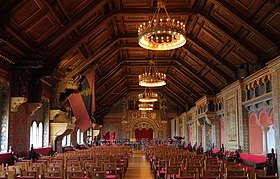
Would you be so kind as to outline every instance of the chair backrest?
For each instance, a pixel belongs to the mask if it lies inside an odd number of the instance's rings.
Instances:
[[[67,171],[66,174],[66,179],[71,179],[71,177],[82,177],[83,176],[83,172],[81,170],[79,171]]]
[[[37,179],[38,179],[39,175],[38,171],[36,170],[25,170],[27,171],[22,171],[22,175],[25,176],[32,176]]]
[[[13,165],[14,166],[8,166],[8,170],[14,170],[16,175],[21,175],[22,167],[21,166],[17,166]]]
[[[226,176],[246,176],[246,171],[242,170],[227,170],[226,172]]]
[[[221,175],[221,170],[204,170],[203,172],[203,176],[217,176]]]
[[[106,179],[106,175],[105,171],[91,171],[90,174],[91,179]]]
[[[166,174],[167,176],[170,175],[174,175],[172,176],[179,174],[181,167],[179,166],[167,166],[166,169]]]
[[[48,172],[44,172],[43,176],[46,177],[62,177],[62,172],[60,171],[46,171]]]
[[[104,163],[104,171],[109,174],[116,174],[116,167],[117,167],[115,163]]]
[[[192,175],[197,176],[198,176],[198,170],[197,169],[195,170],[180,170],[179,175],[180,176],[194,176]]]

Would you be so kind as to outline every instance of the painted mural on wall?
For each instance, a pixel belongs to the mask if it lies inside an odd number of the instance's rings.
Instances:
[[[0,130],[1,128],[0,137],[0,152],[7,152],[8,150],[8,126],[9,102],[9,87],[7,86],[0,86]]]
[[[22,153],[27,151],[28,149],[29,151],[29,138],[30,126],[28,122],[28,105],[26,102],[18,107],[18,111],[16,112],[11,112],[10,115],[11,115],[10,119],[9,130],[10,131],[9,133],[12,139],[9,142],[13,144],[12,148],[15,152],[16,153]]]

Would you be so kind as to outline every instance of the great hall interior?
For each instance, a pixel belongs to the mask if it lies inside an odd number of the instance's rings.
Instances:
[[[68,173],[68,162],[73,155],[81,160],[87,157],[93,161],[102,154],[122,156],[121,174],[115,175],[114,178],[142,178],[125,174],[134,155],[144,155],[149,165],[147,171],[152,173],[150,178],[183,178],[183,174],[169,174],[168,164],[161,167],[161,159],[168,155],[184,156],[184,164],[180,167],[181,173],[191,165],[190,158],[195,162],[198,157],[205,162],[194,165],[201,166],[193,178],[207,178],[207,161],[214,158],[223,165],[217,178],[231,178],[230,159],[243,167],[243,177],[262,178],[256,169],[265,170],[267,175],[277,175],[280,171],[280,21],[280,0],[8,0],[0,0],[0,161],[1,165],[0,178],[22,177],[30,168],[21,167],[19,173],[9,174],[10,166],[22,166],[20,162],[29,161],[28,165],[37,167],[37,178],[52,178],[46,174],[52,160],[61,158],[64,163],[60,177],[70,179],[75,177]],[[86,174],[82,178],[95,178],[82,167]],[[44,164],[43,168],[36,164],[37,160]],[[109,178],[109,171],[104,171]],[[107,170],[104,163],[102,169]]]

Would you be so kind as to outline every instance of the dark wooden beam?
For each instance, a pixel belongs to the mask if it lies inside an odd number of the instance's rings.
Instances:
[[[120,84],[125,82],[127,78],[128,77],[124,76],[123,77],[117,80],[110,88],[105,91],[105,93],[103,93],[100,97],[101,99],[105,97],[104,96],[108,95],[109,93],[119,85],[120,85]]]
[[[166,86],[162,89],[164,90],[166,95],[169,96],[170,99],[173,100],[173,101],[176,105],[177,103],[184,109],[185,104],[189,103],[189,101],[184,101],[186,100],[180,99],[182,98],[175,93],[174,92],[174,91],[167,86]]]
[[[174,82],[173,78],[167,77],[168,79],[167,83],[170,83],[174,85],[178,90],[179,91],[181,91],[185,97],[186,96],[187,96],[192,99],[192,103],[194,103],[197,99],[193,97],[193,96],[186,92],[186,88],[182,88],[182,86],[175,81]]]
[[[188,41],[189,41],[196,45],[197,46],[212,59],[220,65],[224,66],[225,68],[235,74],[237,73],[237,68],[233,66],[226,62],[224,61],[226,60],[220,59],[222,58],[218,56],[214,51],[204,44],[190,35],[188,35]]]
[[[176,75],[168,74],[167,75],[167,79],[171,81],[171,79],[174,83],[176,85],[181,87],[181,89],[186,90],[189,94],[190,92],[190,97],[191,97],[195,100],[197,100],[202,96],[194,90],[185,86],[183,83],[176,78]]]
[[[229,13],[234,16],[234,18],[238,19],[245,27],[249,29],[254,33],[267,40],[271,42],[273,46],[277,49],[279,49],[280,45],[279,38],[280,37],[274,36],[270,33],[267,32],[255,24],[251,21],[247,20],[245,16],[241,13],[234,7],[227,2],[223,0],[211,0],[212,4],[213,3],[227,12],[231,12]],[[275,3],[275,7],[278,7],[280,3],[280,1],[276,1]]]
[[[224,83],[228,85],[228,84],[232,83],[235,79],[235,78],[226,74],[225,72],[218,68],[214,65],[207,60],[209,59],[207,59],[202,55],[189,47],[189,46],[186,45],[182,48],[185,50],[189,53],[193,55],[197,58],[201,60],[205,65],[207,65],[210,70],[218,75],[219,80],[222,80],[223,82]]]
[[[210,91],[212,95],[216,93],[216,86],[206,79],[200,76],[193,70],[191,66],[184,61],[184,60],[178,58],[173,60],[179,65],[174,67],[182,71],[185,75],[189,74],[191,74],[187,76],[192,79],[194,78],[196,79],[195,84],[200,84],[200,88],[201,86],[203,90]]]
[[[78,46],[90,36],[106,26],[106,24],[118,16],[123,16],[144,15],[153,15],[155,11],[152,9],[129,9],[127,10],[113,10],[109,12],[93,24],[72,42],[61,52],[62,55],[69,51],[70,51]],[[93,4],[98,4],[96,7],[92,8],[92,11],[88,11],[87,8],[84,10],[82,15],[77,18],[74,19],[69,23],[65,26],[61,28],[37,48],[37,52],[48,47],[50,44],[54,42],[55,43],[59,41],[65,37],[72,31],[80,24],[80,19],[82,19],[89,15],[91,13],[97,10],[97,8],[107,2],[107,1],[108,0],[99,2]],[[178,14],[179,15],[184,15],[197,14],[197,11],[190,9],[172,9],[168,10],[168,12],[174,15]]]
[[[96,82],[96,86],[98,86],[102,84],[106,81],[107,81],[108,78],[119,71],[121,71],[126,67],[122,64],[124,63],[119,63],[118,65],[113,67],[110,71],[109,73],[103,74],[102,73],[102,78],[101,78],[97,81]]]
[[[107,102],[105,103],[107,106],[111,106],[119,101],[119,99],[123,97],[124,94],[128,92],[128,90],[127,85],[126,87],[122,89],[119,93],[115,93],[117,94],[113,96],[115,97],[111,97],[110,100],[104,102]]]
[[[264,62],[268,60],[266,59],[269,58],[256,49],[245,43],[246,42],[230,30],[227,28],[221,23],[212,17],[210,15],[203,12],[200,12],[198,15],[207,22],[214,26],[216,28],[223,32],[224,35],[229,39],[236,44],[240,46],[246,50],[251,53],[251,55],[255,56],[256,62],[259,64],[264,65]],[[262,62],[261,59],[264,59]]]
[[[56,31],[51,37],[46,40],[42,44],[38,46],[37,51],[40,51],[41,49],[45,49],[48,45],[52,43],[52,42],[59,41],[72,31],[81,23],[81,19],[84,19],[91,15],[90,14],[95,12],[100,8],[106,4],[108,0],[100,0],[96,1],[92,1],[94,2],[85,7],[81,13],[77,14],[74,19],[73,19],[67,24],[63,26]]]

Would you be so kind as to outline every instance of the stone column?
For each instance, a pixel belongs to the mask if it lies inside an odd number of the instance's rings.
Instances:
[[[248,153],[249,151],[249,119],[248,108],[243,107],[242,109],[243,123],[242,122],[243,130],[243,141],[242,148],[243,152],[244,152]]]
[[[265,127],[261,126],[262,133],[263,139],[263,154],[264,156],[267,152],[267,142],[266,131]]]
[[[272,100],[273,98],[272,104],[274,112],[274,120],[275,138],[275,143],[277,159],[278,173],[280,173],[280,130],[280,56],[279,56],[275,58],[275,59],[268,63],[268,68],[270,69],[272,81]]]

